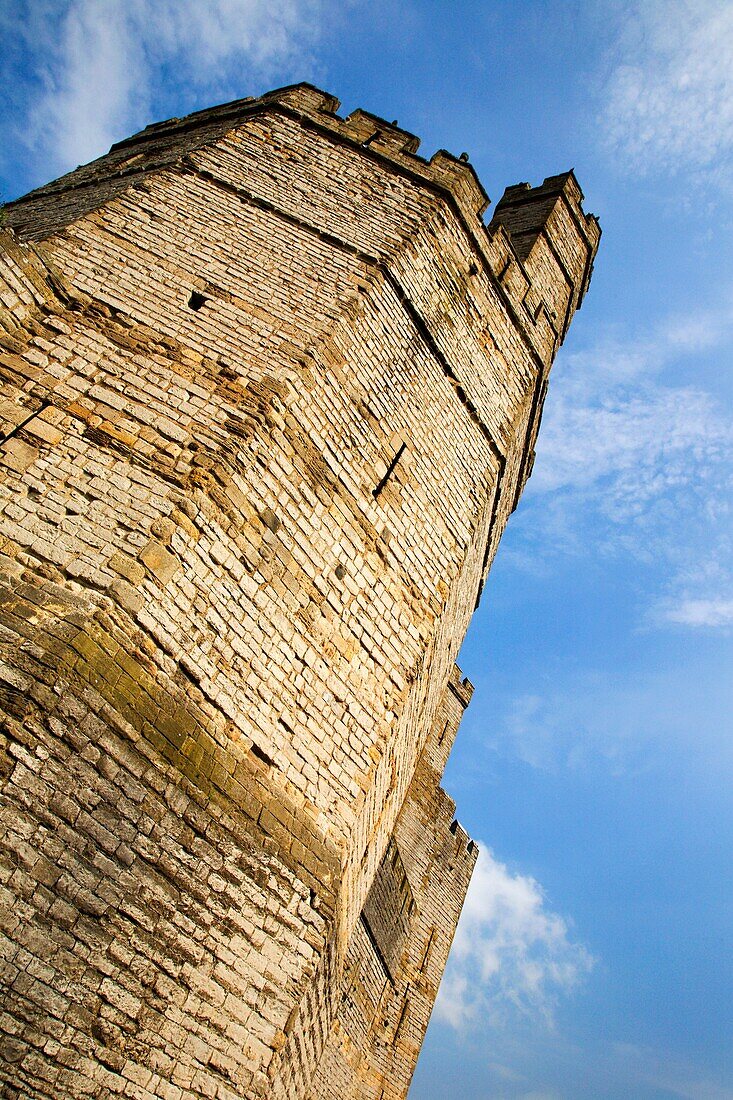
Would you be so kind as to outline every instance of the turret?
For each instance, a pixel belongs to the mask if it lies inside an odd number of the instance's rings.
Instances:
[[[563,174],[547,177],[540,186],[532,188],[528,182],[507,187],[495,210],[489,226],[490,233],[500,225],[509,233],[515,250],[533,284],[542,283],[542,304],[555,324],[561,341],[565,335],[574,310],[580,307],[591,278],[593,263],[601,232],[597,217],[582,210],[583,195],[572,170]]]

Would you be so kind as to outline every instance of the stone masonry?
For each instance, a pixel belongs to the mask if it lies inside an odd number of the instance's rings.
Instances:
[[[406,1095],[476,855],[439,782],[471,688],[454,663],[503,529],[528,476],[551,363],[587,287],[600,234],[572,173],[508,189],[487,226],[481,218],[489,202],[469,163],[441,151],[426,162],[415,137],[361,110],[340,118],[334,98],[304,83],[149,127],[91,163],[9,205],[0,231],[0,694],[3,709],[1,1084],[6,1098],[397,1100]]]

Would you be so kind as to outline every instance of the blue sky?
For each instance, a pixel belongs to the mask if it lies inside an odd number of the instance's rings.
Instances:
[[[461,658],[477,689],[445,778],[465,824],[483,851],[409,1100],[733,1100],[733,721],[733,525],[731,514],[733,287],[733,4],[716,0],[621,2],[330,2],[314,0],[4,0],[0,13],[4,97],[0,103],[0,197],[8,199],[102,152],[109,144],[152,121],[306,78],[340,97],[344,113],[360,105],[421,135],[423,152],[466,150],[494,201],[507,185],[573,168],[604,230],[593,285],[554,367],[534,475],[508,529]]]

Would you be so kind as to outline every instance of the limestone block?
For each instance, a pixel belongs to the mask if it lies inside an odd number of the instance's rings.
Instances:
[[[144,565],[162,585],[166,585],[180,569],[180,563],[176,557],[167,551],[163,545],[156,539],[151,539],[141,551],[139,556]]]
[[[0,464],[5,466],[17,473],[23,473],[28,470],[39,457],[38,450],[17,437],[13,437],[0,446]]]

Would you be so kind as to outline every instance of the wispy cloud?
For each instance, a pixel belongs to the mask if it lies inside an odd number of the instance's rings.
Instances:
[[[701,481],[731,453],[733,434],[709,394],[692,387],[654,387],[636,382],[635,386],[617,385],[600,394],[584,394],[585,386],[559,384],[549,410],[541,446],[542,459],[533,488],[536,492],[576,491],[605,486],[600,502],[608,518],[620,522],[643,513],[651,503],[665,493],[688,490],[699,494]]]
[[[664,737],[683,736],[677,728],[683,717],[689,719],[690,704],[680,703],[673,714],[659,705],[656,693],[660,686],[659,679],[619,687],[600,675],[588,674],[576,678],[570,689],[541,684],[544,691],[508,697],[500,718],[486,740],[492,754],[518,760],[538,771],[554,774],[564,771],[581,772],[600,770],[616,776],[644,771]]]
[[[571,692],[547,686],[545,691],[516,695],[507,700],[502,716],[489,735],[488,743],[493,753],[519,760],[537,770],[552,773],[567,769],[573,771],[590,767],[598,760],[615,775],[627,770],[631,764],[630,753],[638,753],[639,744],[624,718],[623,700],[618,701],[611,686],[586,678],[584,682],[577,682]]]
[[[635,171],[709,169],[733,151],[733,8],[727,0],[671,0],[643,3],[622,4],[622,36],[615,48],[615,63],[604,92],[605,106],[601,122],[610,150],[623,156],[623,162]]]
[[[539,677],[532,691],[516,691],[513,683],[493,682],[494,712],[481,731],[482,766],[490,771],[497,760],[518,760],[539,772],[557,775],[563,772],[607,774],[617,777],[644,774],[673,759],[689,761],[693,745],[697,762],[711,761],[717,781],[728,785],[733,774],[733,750],[727,724],[720,719],[733,708],[733,687],[723,655],[708,668],[697,666],[686,669],[635,671],[604,669],[586,671],[550,669],[545,677]]]
[[[702,1075],[699,1067],[681,1058],[673,1052],[665,1052],[630,1043],[613,1043],[611,1057],[620,1064],[624,1064],[631,1070],[638,1081],[654,1087],[682,1100],[733,1100],[733,1090],[707,1076]]]
[[[596,344],[562,359],[553,378],[537,450],[537,461],[517,521],[515,561],[537,562],[558,552],[598,557],[620,555],[655,567],[654,588],[647,593],[654,612],[647,615],[647,623],[672,622],[690,627],[729,625],[733,586],[730,552],[733,539],[733,425],[716,398],[702,386],[672,382],[681,365],[690,376],[700,359],[711,358],[719,372],[726,369],[724,348],[733,335],[733,306],[725,298],[717,309],[668,318],[647,332],[603,336]]]
[[[698,482],[700,474],[730,458],[733,451],[733,429],[710,394],[698,387],[666,385],[659,377],[667,365],[688,358],[696,358],[733,337],[733,303],[726,301],[717,309],[664,319],[651,332],[602,337],[596,345],[566,357],[554,377],[540,439],[540,458],[531,485],[533,492],[552,492],[565,488],[579,490],[605,482],[611,491],[604,499],[610,511],[618,508],[624,516],[631,496],[641,504],[669,488]]]
[[[32,106],[17,132],[48,172],[59,172],[104,153],[112,142],[153,119],[160,89],[167,87],[170,103],[190,106],[202,95],[209,102],[253,93],[252,80],[269,80],[297,67],[297,80],[313,66],[311,52],[321,28],[322,0],[122,0],[17,0],[6,7],[0,21],[3,38],[19,40],[14,57],[15,77],[23,81]],[[159,109],[171,109],[166,102]]]
[[[711,550],[688,568],[679,570],[670,580],[665,590],[649,607],[648,620],[651,625],[670,624],[688,628],[721,630],[733,627],[733,530],[728,530]]]
[[[729,626],[733,625],[733,599],[711,597],[706,599],[689,597],[681,599],[678,603],[668,606],[666,617],[670,622],[697,627],[710,627]]]
[[[474,1023],[499,1027],[518,1016],[532,1016],[550,1025],[558,998],[572,990],[592,968],[593,958],[583,946],[572,942],[566,920],[548,909],[541,886],[531,877],[513,873],[493,855],[490,849],[481,845],[477,864],[460,920],[449,963],[440,990],[436,1011],[439,1018],[457,1028],[464,1028]]]

